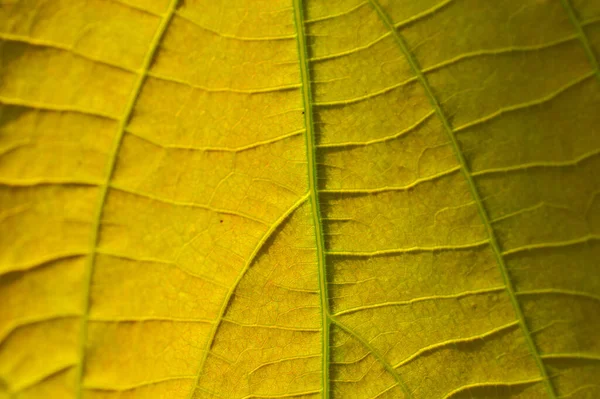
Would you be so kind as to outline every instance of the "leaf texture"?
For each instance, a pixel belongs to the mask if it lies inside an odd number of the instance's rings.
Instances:
[[[17,0],[0,4],[0,398],[172,399],[358,398],[595,398],[600,396],[600,70],[600,2],[591,0],[233,0],[225,2],[209,0]]]

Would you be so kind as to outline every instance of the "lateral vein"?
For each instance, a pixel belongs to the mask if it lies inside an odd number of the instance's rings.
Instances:
[[[599,81],[600,81],[600,68],[599,63],[596,57],[585,32],[583,28],[583,24],[579,20],[577,16],[574,8],[571,4],[569,0],[560,0],[562,4],[568,15],[568,16],[576,31],[579,39],[584,49],[585,53],[591,64]]]
[[[442,110],[440,104],[419,65],[402,37],[398,32],[390,18],[380,5],[377,0],[369,0],[382,21],[392,32],[400,49],[406,58],[408,63],[423,87],[430,102],[447,133],[468,185],[472,196],[477,205],[481,220],[487,232],[491,246],[499,267],[509,298],[517,316],[518,322],[533,358],[537,365],[548,394],[551,399],[556,399],[557,396],[539,352],[533,340],[520,305],[515,294],[515,290],[507,269],[500,246],[491,225],[490,220],[465,159],[451,125]]]
[[[83,394],[83,380],[87,334],[89,314],[91,285],[99,238],[102,219],[107,196],[116,165],[120,148],[125,131],[138,99],[157,50],[175,12],[179,0],[171,0],[167,11],[161,20],[144,60],[136,82],[129,99],[124,113],[120,119],[108,164],[106,179],[101,188],[91,240],[91,250],[86,270],[83,304],[84,314],[82,318],[79,354],[79,361],[77,373],[78,379],[76,398],[81,399]]]
[[[241,270],[232,286],[226,295],[216,320],[214,322],[205,348],[204,353],[199,365],[194,386],[190,391],[189,399],[192,398],[196,390],[204,390],[199,384],[200,378],[207,361],[211,346],[214,341],[217,332],[222,322],[226,320],[224,316],[233,295],[239,284],[254,260],[265,244],[281,224],[301,205],[307,200],[309,193],[302,197],[283,214],[279,218],[269,229],[265,232]]]

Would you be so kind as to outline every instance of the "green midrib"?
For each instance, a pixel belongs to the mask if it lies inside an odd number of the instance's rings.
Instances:
[[[322,397],[326,399],[330,397],[329,378],[330,352],[329,348],[330,332],[329,306],[324,238],[322,229],[319,204],[315,138],[313,120],[312,100],[308,60],[308,54],[304,27],[303,4],[302,0],[293,0],[294,18],[298,50],[299,63],[301,75],[301,86],[304,114],[308,177],[310,202],[316,243],[318,268],[318,273],[321,308],[322,338]]]
[[[488,235],[508,296],[513,307],[526,342],[532,356],[539,370],[548,395],[552,399],[558,398],[550,380],[545,366],[526,323],[524,315],[515,293],[514,287],[509,275],[502,253],[485,208],[474,182],[466,160],[461,150],[453,130],[429,84],[417,62],[404,40],[395,27],[390,18],[377,0],[369,0],[373,7],[384,24],[392,33],[396,42],[425,91],[428,98],[443,126],[449,138],[455,154],[458,160],[472,196],[477,206],[479,215]]]

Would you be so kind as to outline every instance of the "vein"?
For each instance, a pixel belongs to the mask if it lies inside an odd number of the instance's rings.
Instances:
[[[110,0],[114,3],[119,5],[141,13],[160,18],[163,16],[152,11],[148,10],[136,5],[129,3],[130,0],[122,0],[124,1],[116,0]]]
[[[375,188],[363,188],[341,189],[329,189],[319,190],[320,193],[327,194],[375,194],[393,191],[407,191],[423,183],[434,181],[436,180],[452,174],[460,170],[460,165],[450,169],[433,175],[417,179],[408,185],[393,187],[395,186],[390,186]]]
[[[311,211],[316,244],[318,268],[318,276],[321,308],[322,348],[322,384],[323,399],[328,399],[330,395],[329,378],[329,364],[330,360],[329,343],[330,339],[329,306],[325,252],[324,236],[321,225],[318,192],[317,165],[313,115],[310,72],[308,51],[305,32],[303,0],[294,0],[294,22],[295,26],[301,79],[301,87],[304,112],[305,136],[306,143],[308,180]]]
[[[118,69],[132,73],[137,73],[137,70],[111,62],[79,52],[74,48],[63,44],[49,41],[37,38],[18,35],[2,32],[0,35],[0,40],[22,43],[31,46],[40,47],[44,47],[55,50],[67,52],[84,59],[95,63],[104,65],[108,67]]]
[[[443,399],[448,399],[457,394],[476,388],[496,387],[501,386],[512,387],[510,386],[529,385],[535,384],[543,381],[539,379],[522,380],[518,381],[504,382],[490,382],[474,383],[465,385],[458,388],[452,391],[445,395]]]
[[[466,123],[453,129],[453,133],[465,130],[472,127],[492,120],[506,113],[525,109],[540,105],[550,101],[557,97],[561,94],[594,76],[594,71],[591,71],[559,88],[555,91],[549,94],[537,99],[522,103],[501,108],[498,110],[480,118]]]
[[[9,268],[0,270],[0,278],[6,275],[11,273],[15,273],[24,272],[40,268],[49,266],[53,263],[61,261],[66,261],[80,257],[84,257],[90,254],[86,251],[74,251],[72,252],[60,253],[52,254],[41,259],[37,259],[26,263],[13,265]]]
[[[319,295],[321,291],[317,290],[313,290],[309,289],[299,288],[288,286],[283,285],[275,283],[272,283],[271,285],[287,291],[293,292],[297,292],[309,294],[315,294]],[[311,264],[313,263],[312,261]]]
[[[246,213],[230,210],[217,208],[192,202],[177,201],[161,197],[146,193],[139,192],[120,186],[113,184],[109,184],[109,187],[113,189],[124,193],[153,201],[160,202],[168,205],[201,209],[221,214],[240,217],[262,225],[270,225],[267,221],[256,218]]]
[[[310,58],[310,62],[318,62],[338,58],[348,55],[356,53],[370,48],[381,41],[390,35],[389,31],[379,37],[366,44],[352,48],[348,50],[343,51],[336,53],[315,57]]]
[[[327,20],[332,19],[350,14],[368,4],[368,2],[364,1],[346,10],[333,14],[326,16],[310,19],[305,20],[304,23],[307,24],[311,24],[313,23]]]
[[[484,240],[478,242],[460,245],[450,245],[442,246],[422,247],[418,246],[414,247],[397,249],[393,249],[359,252],[361,251],[327,251],[327,255],[334,256],[370,257],[378,256],[397,255],[419,252],[429,252],[450,251],[468,249],[472,249],[487,245],[489,244],[489,240]]]
[[[581,25],[585,27],[585,26],[589,26],[597,23],[600,22],[600,16],[596,16],[598,17],[593,17],[591,18],[580,22]]]
[[[211,395],[211,397],[224,398],[222,395],[216,392],[212,391],[209,390],[200,386],[199,385],[196,389],[207,394]],[[226,362],[229,363],[231,362]]]
[[[584,30],[582,24],[577,17],[576,12],[574,8],[571,4],[569,0],[560,0],[568,15],[569,19],[573,25],[577,33],[578,37],[591,64],[599,81],[600,81],[600,67],[590,43]]]
[[[588,152],[572,160],[551,162],[552,161],[538,162],[534,162],[511,166],[487,169],[475,172],[472,173],[472,176],[478,176],[490,174],[506,173],[525,170],[535,168],[549,168],[570,167],[575,166],[593,157],[600,155],[600,149]]]
[[[352,285],[361,284],[370,281],[377,280],[377,278],[375,277],[369,277],[371,278],[360,279],[352,281],[333,281],[328,284],[330,285]],[[328,254],[329,256],[333,253],[329,252]]]
[[[55,179],[43,179],[36,178],[32,179],[28,179],[8,180],[4,179],[0,180],[0,185],[16,187],[28,187],[50,185],[79,186],[80,187],[92,187],[101,186],[102,182],[87,181],[81,180],[61,179],[63,178]]]
[[[374,365],[378,363],[377,359],[375,359],[369,363],[366,368],[363,367],[362,366],[358,376],[354,377],[347,377],[343,378],[339,377],[331,380],[333,382],[341,384],[357,384],[362,382],[366,379],[369,374],[373,369]],[[372,356],[369,352],[368,354]]]
[[[24,391],[49,379],[65,372],[72,368],[76,367],[78,365],[74,363],[70,363],[63,365],[59,366],[45,373],[46,374],[36,376],[34,379],[14,388],[11,393],[16,394]],[[17,395],[13,396],[8,397],[16,397]]]
[[[294,195],[299,195],[299,193],[292,188],[284,184],[278,182],[272,179],[264,178],[254,178],[253,177],[252,182],[257,182],[268,183],[268,184],[288,192]],[[304,163],[302,162],[297,162],[300,163]]]
[[[319,332],[322,330],[318,328],[304,328],[300,327],[280,326],[276,325],[254,324],[244,324],[240,322],[230,319],[226,318],[222,318],[222,321],[227,323],[234,324],[238,326],[248,328],[271,329],[284,331],[303,332],[308,332],[310,333],[315,332]]]
[[[225,313],[235,291],[252,263],[265,244],[283,222],[301,205],[308,199],[309,193],[302,197],[285,212],[275,222],[264,234],[258,243],[234,282],[231,288],[227,293],[224,300],[216,320],[214,322],[199,366],[194,385],[190,391],[189,398],[192,398],[196,389],[202,389],[199,385],[200,377],[205,366],[213,342],[216,336],[216,332],[223,321],[225,321]]]
[[[513,255],[518,253],[535,250],[566,247],[588,243],[592,241],[600,241],[600,235],[589,234],[588,235],[570,240],[561,241],[546,243],[533,244],[523,245],[523,246],[504,251],[503,254],[505,256]]]
[[[177,84],[185,86],[189,88],[209,93],[233,93],[251,95],[295,90],[300,88],[299,84],[284,85],[271,87],[255,88],[247,88],[247,89],[228,87],[219,87],[213,88],[194,84],[177,78],[156,73],[150,73],[147,75],[155,79]]]
[[[212,34],[222,38],[240,41],[252,42],[257,41],[270,41],[291,40],[295,39],[295,35],[269,36],[257,37],[253,37],[241,36],[219,32],[213,29],[204,26],[188,16],[179,12],[174,13],[180,18],[201,29]]]
[[[174,261],[167,260],[156,258],[137,256],[129,254],[113,253],[101,250],[97,250],[97,254],[98,253],[104,256],[111,257],[128,261],[140,262],[145,263],[153,263],[162,265],[166,265],[172,267],[181,272],[191,277],[199,279],[224,289],[229,289],[226,285],[211,278],[201,274],[195,273],[183,267]]]
[[[79,318],[83,315],[76,313],[66,313],[64,314],[46,315],[31,317],[24,319],[18,320],[13,320],[9,323],[5,324],[0,332],[0,345],[12,334],[17,330],[25,327],[43,323],[49,323],[74,318]]]
[[[93,110],[65,105],[43,103],[34,101],[24,100],[17,98],[12,98],[0,96],[0,104],[23,107],[43,111],[64,112],[80,114],[96,118],[105,119],[113,121],[118,121],[118,118],[113,115]]]
[[[410,392],[402,379],[399,374],[391,364],[367,341],[363,337],[356,333],[350,328],[345,325],[339,320],[329,316],[331,322],[350,335],[360,342],[380,363],[397,382],[408,399],[412,399],[412,393]]]
[[[13,142],[1,147],[0,150],[0,157],[5,156],[6,156],[11,153],[16,152],[21,149],[27,147],[32,146],[33,142],[33,140],[29,139],[24,139],[17,141],[13,141]]]
[[[151,385],[154,385],[167,382],[173,381],[177,381],[194,379],[196,377],[193,375],[183,375],[179,376],[171,376],[153,380],[145,381],[120,387],[111,387],[99,385],[86,385],[85,388],[87,390],[102,391],[128,391]]]
[[[283,134],[283,135],[255,142],[244,146],[234,147],[221,147],[211,146],[201,147],[177,145],[167,145],[159,143],[151,139],[134,132],[128,131],[129,134],[156,146],[165,149],[206,152],[221,152],[238,153],[254,149],[288,139],[300,135],[304,133],[304,129],[300,129],[292,132]]]
[[[345,365],[352,365],[358,363],[362,361],[366,358],[372,354],[368,351],[365,351],[365,353],[359,357],[353,360],[347,361],[330,362],[332,363],[330,364]]]
[[[520,209],[516,211],[511,212],[490,220],[491,223],[496,223],[519,216],[524,214],[531,213],[540,209],[546,208],[552,208],[557,210],[570,211],[568,207],[560,205],[556,205],[543,201],[541,201],[536,204],[532,206]],[[475,173],[471,174],[475,176]]]
[[[108,323],[135,323],[158,322],[188,323],[212,324],[213,320],[208,319],[188,318],[179,317],[163,316],[154,316],[132,317],[97,317],[89,317],[87,322]]]
[[[492,55],[497,55],[513,53],[539,51],[555,47],[577,39],[577,35],[570,35],[554,41],[535,45],[512,46],[501,48],[482,49],[470,52],[463,53],[459,55],[426,68],[421,69],[426,74],[434,71],[470,58]]]
[[[310,390],[308,391],[298,392],[292,393],[288,393],[277,395],[268,395],[252,394],[242,397],[241,399],[277,399],[282,398],[280,399],[298,397],[317,394],[321,392],[318,390]]]
[[[154,56],[173,16],[178,0],[171,0],[168,10],[162,18],[145,58],[143,64],[123,115],[119,121],[118,130],[116,134],[108,164],[108,171],[106,180],[100,189],[99,201],[91,240],[91,251],[86,269],[85,286],[83,300],[84,311],[85,313],[82,318],[79,355],[80,359],[77,372],[78,380],[76,398],[81,399],[83,394],[83,380],[86,346],[88,322],[90,307],[90,293],[93,275],[93,271],[100,234],[101,222],[111,179],[114,173],[122,140],[125,133],[125,128],[130,119],[139,96],[147,74],[154,58]]]
[[[543,354],[542,357],[544,359],[554,359],[561,360],[559,359],[568,360],[579,360],[596,361],[600,362],[600,354],[586,353],[551,353],[549,354]]]
[[[367,100],[384,94],[414,82],[417,80],[414,76],[403,81],[381,89],[377,91],[361,96],[356,97],[348,99],[317,102],[314,103],[314,106],[319,107],[323,107],[345,105],[351,104]]]
[[[521,291],[517,292],[517,295],[527,296],[544,295],[557,295],[571,297],[586,299],[595,301],[600,303],[600,295],[598,295],[582,291],[568,290],[556,288],[549,288],[547,289],[538,289]]]
[[[413,23],[418,20],[425,18],[435,13],[450,4],[453,0],[443,0],[437,4],[407,19],[392,25],[397,29]]]
[[[399,386],[399,384],[397,383],[395,383],[393,384],[387,388],[386,388],[382,391],[371,398],[369,399],[375,399],[380,397],[390,391],[397,386]]]
[[[0,209],[0,222],[3,222],[13,217],[21,215],[32,209],[32,202],[25,202],[27,203],[22,203],[18,205],[10,207],[5,207],[4,209]]]
[[[286,362],[292,362],[298,360],[303,360],[307,359],[320,358],[322,354],[317,354],[300,356],[296,356],[278,359],[276,360],[265,362],[260,365],[256,367],[248,373],[248,377],[255,373],[259,370],[263,368],[271,365],[278,364]]]
[[[556,399],[556,394],[543,362],[526,323],[524,315],[516,296],[514,287],[510,277],[498,242],[482,200],[474,182],[465,157],[461,150],[454,132],[447,118],[443,112],[439,102],[420,68],[416,59],[410,51],[404,40],[395,28],[389,17],[376,0],[369,0],[384,24],[392,31],[400,49],[406,58],[408,63],[420,82],[425,91],[443,126],[446,131],[469,187],[471,194],[477,205],[481,220],[484,225],[501,274],[509,297],[518,319],[518,323],[523,333],[528,347],[537,365],[548,394],[550,398]]]
[[[450,346],[478,341],[479,340],[484,340],[489,337],[508,330],[518,325],[519,321],[517,320],[495,328],[481,334],[464,338],[455,338],[429,345],[420,349],[401,361],[393,367],[396,368],[400,367],[412,361],[424,353],[430,352],[439,349]]]
[[[554,326],[561,325],[566,325],[570,323],[566,320],[554,320],[541,326],[532,331],[532,334],[535,335],[547,330],[552,327]]]
[[[413,131],[436,113],[434,111],[430,111],[417,121],[413,124],[405,129],[397,133],[385,137],[374,139],[362,142],[350,142],[328,143],[321,144],[317,145],[317,148],[334,148],[351,147],[366,146],[378,143],[382,143],[390,141],[405,135]]]
[[[503,287],[497,287],[463,292],[455,294],[443,295],[434,295],[410,299],[411,300],[385,302],[376,304],[359,306],[341,311],[334,314],[333,317],[365,310],[387,307],[404,306],[426,301],[432,301],[450,299],[458,299],[470,296],[495,293],[503,291],[507,288]]]
[[[340,52],[317,57],[310,58],[310,61],[316,62],[338,58],[365,50],[370,48],[384,39],[392,35],[389,31],[366,44],[359,46]],[[396,24],[396,28],[398,28],[411,24],[420,19],[428,17],[452,2],[453,0],[445,0],[430,8],[419,13],[407,19]],[[369,4],[366,0],[365,2],[361,3],[349,10],[329,17],[323,17],[314,19],[309,21],[305,21],[305,23],[309,23],[316,22],[343,15],[351,12]]]
[[[596,384],[586,384],[580,386],[565,394],[561,395],[561,398],[566,398],[571,397],[581,391],[591,389],[600,389],[600,385]]]

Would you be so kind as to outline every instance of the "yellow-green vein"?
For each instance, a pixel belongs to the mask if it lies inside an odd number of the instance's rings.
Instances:
[[[599,81],[600,81],[600,67],[593,50],[592,49],[586,34],[581,23],[578,18],[574,9],[569,0],[561,0],[561,3],[565,9],[571,22],[573,25],[577,33],[577,35],[592,66]]]
[[[329,316],[329,303],[327,287],[327,279],[325,249],[319,207],[316,152],[316,147],[313,120],[312,99],[308,60],[309,58],[304,24],[303,5],[302,0],[293,0],[294,18],[296,33],[302,90],[302,97],[304,112],[305,129],[307,160],[308,178],[311,208],[317,252],[318,272],[321,307],[322,339],[322,391],[324,399],[329,398],[329,347],[330,331]]]
[[[200,377],[204,368],[217,332],[224,319],[225,314],[233,295],[241,281],[252,264],[267,241],[271,238],[274,233],[293,212],[305,202],[310,194],[308,193],[297,201],[285,212],[279,217],[263,235],[246,262],[226,295],[218,314],[217,318],[214,322],[209,335],[202,358],[199,365],[194,385],[190,391],[189,398],[193,398],[194,393],[197,389],[202,390],[199,385]]]
[[[395,28],[390,18],[380,5],[377,0],[369,0],[382,21],[392,33],[399,47],[416,76],[423,87],[430,102],[442,124],[451,142],[454,151],[469,187],[472,196],[477,204],[478,212],[488,234],[491,246],[498,264],[509,298],[516,314],[527,344],[538,367],[549,397],[553,399],[557,398],[554,387],[551,382],[544,364],[526,323],[523,312],[519,303],[494,231],[491,226],[488,214],[475,184],[464,155],[461,150],[456,137],[448,119],[442,111],[441,106],[418,63],[399,32]]]
[[[371,355],[375,357],[380,363],[392,376],[396,381],[405,395],[406,395],[406,399],[412,399],[412,393],[408,389],[404,382],[397,371],[395,369],[371,344],[360,335],[355,332],[349,327],[345,325],[340,321],[334,317],[330,316],[331,322],[345,332],[353,337],[357,340],[369,351]]]
[[[111,181],[113,176],[126,126],[130,119],[156,52],[177,7],[178,0],[171,0],[167,11],[161,20],[147,52],[122,117],[120,118],[117,132],[115,136],[107,166],[106,181],[101,185],[91,240],[91,249],[86,267],[85,286],[83,297],[83,305],[84,313],[81,324],[79,355],[80,359],[77,372],[77,398],[81,399],[83,390],[83,380],[88,324],[89,317],[90,295],[94,266],[96,258],[98,242],[100,235],[101,221]]]

